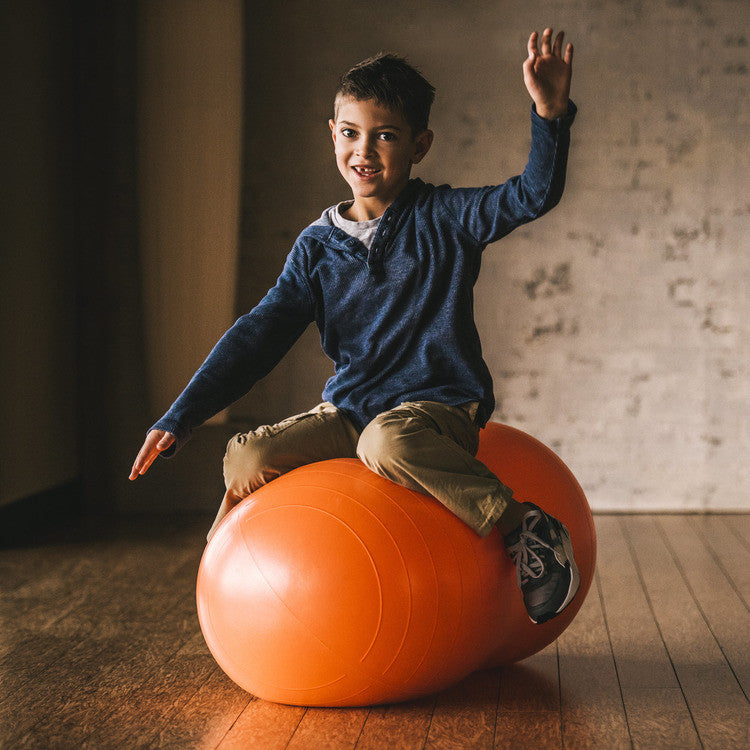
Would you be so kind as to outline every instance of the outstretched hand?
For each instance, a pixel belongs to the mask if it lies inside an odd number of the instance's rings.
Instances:
[[[169,448],[175,440],[175,436],[168,432],[160,430],[150,430],[145,441],[138,454],[131,470],[129,477],[130,481],[134,480],[139,476],[145,474],[158,455]]]
[[[537,112],[542,117],[550,120],[564,115],[567,110],[572,72],[573,45],[568,44],[563,55],[562,51],[564,32],[558,32],[553,45],[551,28],[545,28],[541,40],[541,52],[538,46],[538,33],[533,31],[528,42],[528,56],[523,65],[524,81],[528,91],[535,103]]]

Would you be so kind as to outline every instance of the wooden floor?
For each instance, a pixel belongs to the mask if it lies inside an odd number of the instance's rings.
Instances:
[[[309,709],[279,706],[255,699],[235,686],[221,673],[204,645],[195,613],[194,582],[207,520],[174,522],[165,519],[85,529],[44,545],[0,550],[0,748],[303,748],[546,748],[550,747],[750,748],[750,516],[664,516],[596,516],[599,551],[597,576],[579,616],[555,644],[516,667],[478,673],[444,694],[408,704],[368,709]]]

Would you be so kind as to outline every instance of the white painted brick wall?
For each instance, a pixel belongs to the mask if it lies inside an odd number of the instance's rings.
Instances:
[[[262,18],[267,47],[258,49],[257,56],[278,50],[277,32],[284,41],[283,59],[273,58],[274,73],[258,95],[262,106],[277,104],[266,138],[256,131],[249,142],[249,159],[258,158],[251,182],[263,186],[264,214],[247,223],[242,275],[257,286],[259,267],[271,282],[294,235],[326,206],[347,196],[329,152],[326,103],[338,75],[353,62],[382,48],[401,52],[418,65],[439,89],[432,120],[437,140],[419,176],[456,185],[490,184],[521,170],[528,150],[528,99],[520,76],[526,38],[533,28],[564,26],[576,47],[573,94],[581,110],[574,129],[567,192],[553,213],[488,249],[477,292],[477,316],[499,403],[495,418],[522,428],[555,448],[578,477],[596,510],[749,509],[750,389],[750,194],[748,183],[750,168],[750,4],[746,0],[623,2],[612,0],[447,3],[435,0],[414,5],[385,1],[377,5],[331,2],[323,9],[300,2],[284,3],[284,13]],[[327,366],[318,356],[315,336],[307,336],[284,365],[239,406],[237,414],[259,419],[273,419],[318,398]],[[318,132],[301,136],[305,148],[274,152],[287,133],[301,128]],[[253,303],[256,290],[244,297],[245,307]]]

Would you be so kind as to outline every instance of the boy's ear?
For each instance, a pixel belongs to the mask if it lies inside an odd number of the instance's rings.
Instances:
[[[335,144],[336,140],[335,123],[334,119],[329,119],[328,123],[332,134],[332,138]]]
[[[419,163],[427,154],[432,144],[434,137],[434,132],[428,129],[423,131],[415,138],[415,144],[414,153],[412,157],[412,163],[415,164]]]

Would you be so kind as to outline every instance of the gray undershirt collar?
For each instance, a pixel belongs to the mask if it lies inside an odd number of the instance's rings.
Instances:
[[[351,207],[354,201],[343,201],[337,205],[330,208],[328,213],[331,223],[357,239],[369,250],[370,249],[382,217],[377,217],[373,219],[362,221],[352,221],[342,216],[341,213]]]

